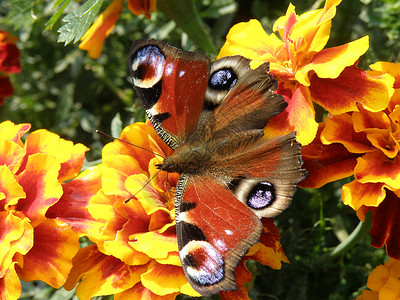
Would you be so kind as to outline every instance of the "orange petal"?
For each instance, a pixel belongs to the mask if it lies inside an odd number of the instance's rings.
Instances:
[[[162,296],[171,294],[179,292],[192,296],[199,296],[199,294],[192,289],[187,281],[182,268],[177,266],[159,264],[153,261],[149,264],[148,271],[141,275],[141,280],[143,286],[150,290],[155,294]]]
[[[10,211],[14,209],[19,200],[26,197],[26,195],[22,187],[18,183],[14,176],[6,165],[1,165],[0,168],[0,209]]]
[[[288,107],[281,113],[271,118],[268,122],[266,128],[267,135],[283,135],[295,131],[297,132],[296,139],[303,145],[307,145],[314,139],[319,125],[315,121],[315,112],[310,99],[308,88],[298,84],[293,85],[293,82],[287,81],[279,84],[277,93],[283,96],[288,104]]]
[[[128,7],[131,12],[136,15],[144,15],[148,18],[150,18],[150,12],[155,12],[156,10],[156,0],[128,0]]]
[[[94,232],[100,233],[100,229],[104,226],[104,222],[94,219],[88,210],[90,198],[95,195],[101,187],[101,174],[98,167],[93,167],[82,172],[79,176],[63,185],[63,194],[60,200],[54,205],[50,207],[46,214],[47,218],[56,218],[70,225],[73,231],[81,235],[85,235],[96,233]]]
[[[130,266],[123,263],[118,259],[111,256],[105,255],[98,251],[95,245],[90,246],[80,250],[73,260],[73,267],[67,281],[64,286],[66,290],[71,290],[80,279],[80,281],[76,289],[76,293],[79,299],[89,299],[95,296],[116,294],[124,291],[132,287],[140,281],[141,274],[146,271],[148,265],[140,266]]]
[[[400,157],[396,156],[394,159],[390,159],[386,156],[379,150],[375,150],[377,151],[367,153],[360,158],[359,158],[356,166],[354,170],[355,177],[359,182],[364,183],[385,183],[390,189],[395,190],[400,189]]]
[[[32,248],[33,244],[33,230],[27,219],[22,219],[10,213],[2,211],[0,214],[0,278],[4,276],[10,268],[14,268],[13,265],[14,255],[17,253],[24,255]]]
[[[353,175],[352,174],[357,162],[356,160],[359,155],[348,152],[346,148],[342,145],[337,143],[326,145],[322,144],[320,140],[320,134],[324,127],[324,123],[321,122],[318,135],[311,144],[302,147],[302,157],[304,162],[303,166],[309,173],[307,178],[299,183],[299,186],[310,188],[318,188],[330,182]]]
[[[179,293],[174,293],[166,295],[160,296],[155,294],[148,289],[143,286],[141,282],[139,282],[133,287],[125,291],[118,294],[114,295],[114,300],[136,299],[160,300],[174,300]]]
[[[357,297],[356,300],[379,300],[379,293],[374,291],[364,290],[363,290],[360,296]]]
[[[79,46],[80,49],[87,50],[90,57],[93,58],[97,58],[100,56],[105,38],[109,35],[115,26],[115,24],[118,19],[123,8],[123,0],[114,0],[107,8],[97,19],[81,39],[82,42]]]
[[[16,207],[16,210],[23,212],[25,216],[29,218],[33,227],[34,227],[46,220],[45,214],[50,206],[57,202],[61,197],[63,192],[61,184],[58,181],[58,174],[60,167],[60,165],[56,158],[47,154],[38,153],[29,156],[27,162],[25,169],[17,176],[17,181],[23,188],[26,194],[26,199],[20,199]]]
[[[30,124],[26,123],[24,123],[16,125],[12,122],[10,121],[3,121],[5,122],[0,123],[0,137],[5,140],[9,140],[14,142],[18,144],[19,146],[23,147],[23,142],[22,144],[21,138],[24,134],[30,130],[31,126]]]
[[[133,249],[135,248],[130,245],[135,242],[130,239],[130,235],[135,232],[146,231],[148,226],[148,222],[141,222],[147,220],[140,219],[140,216],[132,216],[132,218],[126,222],[123,226],[121,230],[117,231],[114,240],[109,240],[104,242],[104,248],[107,253],[112,255],[125,263],[129,265],[142,265],[147,263],[151,260],[149,256],[145,253],[139,250]],[[147,217],[146,213],[143,215]]]
[[[89,148],[88,148],[82,144],[75,144],[72,149],[71,155],[67,161],[62,163],[61,165],[61,169],[59,175],[59,181],[63,182],[64,181],[69,180],[77,176],[81,170],[84,160],[85,156],[85,152],[89,151]]]
[[[394,91],[393,87],[394,78],[387,74],[376,76],[369,75],[364,71],[355,66],[351,66],[345,68],[341,74],[336,79],[324,78],[319,78],[316,74],[310,77],[311,88],[310,86],[311,95],[316,103],[317,103],[333,114],[339,114],[351,111],[358,111],[356,103],[360,103],[366,108],[371,111],[376,111],[385,110]]]
[[[321,133],[321,140],[323,144],[328,144],[339,143],[343,145],[349,152],[354,153],[362,153],[369,152],[375,150],[375,149],[371,144],[364,132],[356,132],[353,127],[354,126],[352,115],[346,113],[342,114],[333,116],[329,114],[325,119],[325,127]]]
[[[249,257],[249,258],[257,261],[264,265],[267,265],[274,269],[280,269],[283,262],[290,263],[285,255],[280,242],[280,238],[281,236],[277,228],[273,223],[273,219],[262,218],[263,227],[263,231],[261,236],[259,245],[260,245],[259,251]]]
[[[60,221],[52,219],[49,219],[35,228],[34,233],[34,244],[32,248],[24,257],[24,262],[23,267],[16,266],[19,277],[25,281],[40,280],[50,285],[55,288],[59,288],[64,284],[72,266],[72,259],[79,249],[79,245],[78,236],[70,229],[68,225]]]
[[[9,268],[5,274],[0,278],[0,299],[15,300],[19,299],[22,290],[20,281],[14,267],[15,261]]]
[[[50,154],[56,157],[61,164],[61,168],[59,176],[59,180],[62,181],[71,179],[77,175],[80,171],[83,163],[85,152],[90,149],[81,144],[74,145],[72,141],[68,141],[59,137],[58,135],[43,129],[35,131],[28,135],[25,144],[27,155],[38,153],[43,153]]]
[[[170,252],[178,252],[178,248],[176,234],[169,233],[160,234],[156,232],[145,232],[131,235],[129,238],[131,242],[129,243],[134,249],[138,251],[146,254],[150,257],[156,259],[165,259]]]
[[[227,299],[225,300],[231,299],[235,300],[250,299],[248,295],[248,292],[244,285],[246,283],[251,281],[252,280],[252,276],[248,269],[245,266],[243,260],[241,260],[235,270],[235,279],[238,289],[234,291],[221,291],[219,294],[222,300]]]
[[[343,185],[342,190],[342,195],[343,203],[350,206],[355,210],[360,209],[363,205],[368,206],[377,206],[385,199],[386,193],[384,188],[384,184],[374,183],[361,183],[355,180],[347,184]]]
[[[328,78],[333,79],[338,77],[346,67],[353,65],[359,58],[362,55],[369,49],[368,35],[355,41],[340,46],[324,49],[314,54],[310,61],[298,70],[295,75],[296,80],[303,85],[310,86],[309,72],[314,71],[319,78]]]
[[[369,208],[372,212],[373,217],[372,220],[373,224],[370,233],[372,240],[371,245],[374,247],[379,248],[386,244],[386,248],[388,255],[396,259],[400,259],[400,249],[398,245],[400,244],[400,228],[398,225],[398,213],[400,210],[400,200],[392,191],[387,191],[386,197],[378,207],[374,208]]]
[[[167,146],[156,133],[154,129],[149,122],[145,123],[137,122],[124,128],[121,134],[120,139],[152,151],[163,156],[168,156],[172,154],[172,149]],[[117,155],[124,155],[132,157],[136,159],[139,165],[142,170],[147,170],[149,163],[155,156],[154,154],[129,144],[117,140],[108,144],[103,149],[102,154],[103,160],[109,156]]]
[[[17,173],[17,172],[21,165],[26,152],[24,148],[13,141],[2,139],[0,139],[0,165],[6,165],[14,174]]]
[[[112,156],[108,156],[103,158],[102,170],[102,187],[104,194],[109,195],[113,195],[122,197],[126,199],[131,198],[131,193],[126,189],[125,184],[126,179],[131,175],[139,174],[142,176],[143,171],[134,157],[129,156],[125,155],[116,155]]]
[[[274,34],[268,35],[263,28],[261,24],[258,20],[253,19],[248,22],[239,23],[233,26],[229,31],[226,38],[226,42],[218,54],[217,58],[234,55],[241,55],[253,60],[258,60],[276,62],[275,56],[276,49],[284,47],[284,43]]]
[[[367,285],[372,291],[379,291],[385,284],[389,278],[390,274],[390,273],[389,269],[385,266],[383,265],[379,265],[371,272],[368,278]]]

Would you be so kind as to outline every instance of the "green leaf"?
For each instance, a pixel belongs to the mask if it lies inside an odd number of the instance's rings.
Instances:
[[[54,3],[53,8],[61,4],[62,4],[61,6],[56,12],[48,21],[46,24],[46,30],[51,29],[58,20],[64,11],[71,1],[72,0],[58,0]]]
[[[102,5],[103,0],[89,0],[81,6],[65,16],[62,20],[65,24],[57,30],[60,34],[57,41],[60,42],[65,42],[64,46],[73,41],[75,43],[80,40],[83,35],[84,35],[91,25],[96,17]]]
[[[17,30],[21,28],[25,29],[30,28],[35,21],[36,17],[34,12],[34,8],[38,1],[22,0],[15,0],[10,2],[9,3],[9,11],[7,19],[10,24]]]

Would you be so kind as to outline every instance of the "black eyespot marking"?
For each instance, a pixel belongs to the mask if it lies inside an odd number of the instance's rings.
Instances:
[[[198,226],[182,221],[181,220],[180,224],[182,232],[181,238],[181,242],[180,246],[183,247],[187,244],[192,241],[207,241],[207,239],[203,232]]]
[[[151,109],[158,101],[161,95],[162,91],[162,80],[161,80],[155,84],[150,88],[144,88],[136,87],[135,89],[139,98],[142,102],[145,109]]]
[[[151,45],[147,45],[135,51],[131,58],[130,67],[130,72],[133,82],[135,88],[146,109],[150,109],[160,98],[162,90],[162,80],[166,63],[164,54],[162,53],[161,49],[156,46]]]
[[[171,117],[170,113],[166,112],[165,113],[161,113],[153,116],[152,117],[155,121],[161,123],[167,119]]]
[[[235,178],[232,181],[228,183],[228,186],[227,184],[229,190],[234,191],[236,190],[242,180],[246,178],[243,176],[239,176]]]
[[[267,182],[259,182],[252,188],[247,198],[247,204],[250,208],[257,209],[263,209],[269,206],[274,202],[276,197],[275,194],[275,189],[273,185],[271,183]]]
[[[204,101],[203,106],[203,110],[212,111],[216,108],[219,104],[208,101]]]
[[[196,207],[196,203],[192,202],[188,202],[182,201],[180,205],[180,212],[186,212],[195,208]]]
[[[202,241],[192,241],[179,252],[181,258],[182,264],[185,270],[186,275],[197,285],[202,287],[216,284],[225,278],[225,263],[220,251],[208,242]]]
[[[230,68],[222,68],[212,73],[209,79],[209,87],[210,87],[217,90],[230,90],[236,83],[238,78],[234,71]]]

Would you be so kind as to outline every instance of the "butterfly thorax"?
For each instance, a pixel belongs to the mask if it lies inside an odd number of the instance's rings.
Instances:
[[[205,141],[197,141],[192,143],[186,143],[176,149],[174,153],[170,156],[164,159],[163,163],[156,166],[160,169],[171,173],[176,172],[180,174],[184,173],[193,174],[201,174],[210,164],[213,154],[212,147]]]

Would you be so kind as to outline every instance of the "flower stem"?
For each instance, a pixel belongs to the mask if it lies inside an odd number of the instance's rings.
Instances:
[[[341,256],[353,247],[362,239],[369,234],[372,224],[372,212],[368,211],[363,222],[362,220],[353,231],[345,240],[335,247],[335,249],[329,253],[321,257],[315,261],[314,265],[320,264],[322,262]]]

